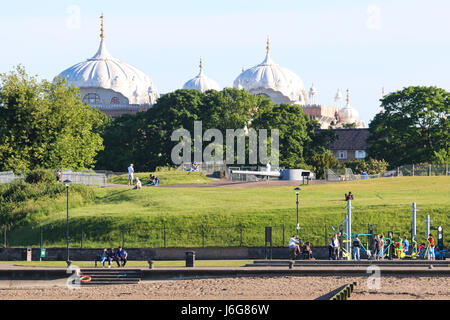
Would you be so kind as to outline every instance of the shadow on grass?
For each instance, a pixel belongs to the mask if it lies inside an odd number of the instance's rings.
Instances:
[[[110,203],[115,203],[129,201],[131,200],[130,192],[134,191],[130,187],[130,189],[123,190],[121,191],[113,192],[103,197],[98,197],[95,201]]]

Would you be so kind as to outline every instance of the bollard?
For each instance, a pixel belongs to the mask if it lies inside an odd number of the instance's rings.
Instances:
[[[31,248],[27,248],[26,257],[27,260],[25,261],[29,262],[32,261],[32,250]]]
[[[149,268],[149,269],[153,269],[154,267],[154,262],[152,260],[148,260]]]
[[[195,252],[193,251],[190,251],[186,252],[186,267],[189,268],[193,268],[195,265]]]

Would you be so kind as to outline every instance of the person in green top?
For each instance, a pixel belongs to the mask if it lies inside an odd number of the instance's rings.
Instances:
[[[396,244],[395,251],[397,258],[402,259],[404,255],[404,248],[402,239],[399,235],[395,244]]]

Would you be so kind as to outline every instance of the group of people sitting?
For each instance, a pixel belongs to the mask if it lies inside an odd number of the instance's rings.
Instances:
[[[148,183],[149,186],[157,186],[161,184],[161,182],[159,178],[151,174],[149,179],[147,183]],[[142,189],[142,183],[138,177],[136,177],[136,183],[133,189],[134,190],[138,190]]]
[[[294,235],[290,238],[289,247],[290,258],[292,258],[295,260],[298,256],[303,255],[303,259],[314,260],[312,249],[312,245],[311,242],[306,242],[302,249],[299,242],[301,241],[298,240],[296,235]]]
[[[161,184],[160,179],[154,175],[151,174],[148,182],[148,185],[152,186],[156,186]]]
[[[96,259],[95,263],[97,267],[97,263],[99,260],[102,264],[102,267],[105,268],[105,263],[108,262],[108,268],[111,268],[111,263],[116,262],[118,267],[125,267],[126,263],[127,263],[128,255],[127,251],[125,250],[121,247],[119,247],[116,251],[113,247],[109,252],[107,248],[104,248],[102,253],[100,257]]]
[[[199,166],[200,168],[199,164],[195,163],[193,163],[190,168],[185,171],[190,172],[198,172],[200,171]]]

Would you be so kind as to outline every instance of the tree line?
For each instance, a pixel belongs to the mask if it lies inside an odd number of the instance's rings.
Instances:
[[[24,172],[39,168],[64,169],[99,169],[123,172],[131,162],[141,171],[152,171],[159,167],[172,166],[171,151],[177,143],[171,140],[172,133],[181,127],[193,133],[194,121],[202,121],[203,130],[218,129],[225,135],[226,129],[279,129],[279,149],[280,166],[290,168],[305,168],[313,170],[321,178],[326,168],[339,167],[339,162],[327,148],[336,137],[332,130],[319,130],[319,124],[304,114],[300,106],[287,104],[274,105],[271,99],[250,94],[243,90],[227,88],[221,91],[210,90],[204,93],[196,90],[178,90],[161,97],[155,105],[147,111],[110,119],[97,109],[83,103],[78,88],[68,86],[61,78],[50,82],[27,74],[24,68],[19,66],[12,72],[0,75],[0,171]],[[375,160],[384,160],[392,167],[404,164],[429,162],[440,163],[449,162],[450,114],[450,93],[435,87],[409,87],[388,95],[381,101],[385,111],[378,113],[369,125],[370,133],[368,155]]]

